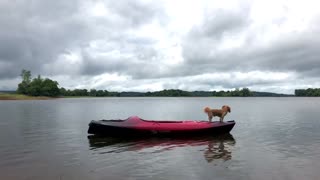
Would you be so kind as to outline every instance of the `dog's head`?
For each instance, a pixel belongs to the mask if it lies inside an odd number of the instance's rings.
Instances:
[[[205,107],[204,110],[205,113],[209,113],[211,110],[209,107]]]
[[[222,109],[229,112],[230,114],[231,112],[231,108],[229,106],[225,105],[221,107],[223,108]]]

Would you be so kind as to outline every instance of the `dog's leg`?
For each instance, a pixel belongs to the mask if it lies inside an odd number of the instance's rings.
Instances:
[[[220,123],[222,123],[224,119],[225,115],[226,117],[227,112],[223,112],[220,118]]]
[[[207,113],[209,122],[212,122],[213,115],[212,112],[209,112]]]
[[[222,123],[224,118],[224,116],[221,116],[220,119],[220,123]]]

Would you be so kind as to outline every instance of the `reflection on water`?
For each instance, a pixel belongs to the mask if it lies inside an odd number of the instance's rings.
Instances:
[[[94,135],[88,136],[88,141],[92,151],[102,154],[111,153],[118,153],[126,151],[141,151],[151,149],[151,153],[158,153],[172,150],[176,148],[187,147],[201,147],[200,153],[201,151],[205,159],[209,163],[216,159],[220,159],[226,161],[232,159],[232,148],[236,142],[231,134],[224,134],[219,136],[206,136],[182,138],[183,137],[167,138],[162,138],[156,137],[144,139],[139,138],[129,139],[109,137],[103,137]]]
[[[311,180],[319,180],[320,174],[320,120],[320,98],[183,98],[91,98],[59,99],[47,101],[0,101],[0,180],[15,179],[55,179],[109,179],[113,180],[152,179],[162,180],[169,179],[181,180],[188,179],[269,180],[269,179],[296,180],[306,179]],[[194,119],[201,120],[207,118],[202,111],[203,106],[209,105],[216,106],[220,104],[227,104],[234,108],[232,113],[227,116],[227,120],[233,119],[238,123],[231,132],[234,138],[230,135],[218,137],[168,138],[124,139],[105,138],[94,136],[87,137],[88,123],[93,119],[123,119],[133,115],[137,115],[145,119],[161,120],[165,119],[182,120]]]
[[[234,146],[236,142],[232,135],[230,134],[227,135],[219,137],[218,138],[211,141],[208,141],[208,146],[205,151],[204,154],[205,159],[210,163],[211,162],[216,159],[221,159],[225,161],[230,160],[232,157],[231,150],[232,146]]]

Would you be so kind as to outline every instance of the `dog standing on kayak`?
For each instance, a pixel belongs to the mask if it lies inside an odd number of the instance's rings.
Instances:
[[[231,113],[231,108],[229,106],[225,105],[223,105],[221,109],[211,109],[210,107],[206,107],[205,106],[204,111],[208,116],[209,123],[210,122],[212,122],[212,118],[215,116],[221,117],[220,118],[220,122],[223,122],[224,117],[226,116],[228,112]]]

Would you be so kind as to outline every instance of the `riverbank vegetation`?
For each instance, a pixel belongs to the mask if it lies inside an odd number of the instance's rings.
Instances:
[[[212,96],[233,97],[245,97],[252,96],[255,94],[248,89],[249,88],[237,89],[233,91],[185,91],[177,89],[167,89],[159,91],[149,92],[111,92],[106,90],[102,90],[90,89],[92,90],[83,89],[67,90],[63,88],[60,89],[60,94],[63,96],[80,96],[101,97],[207,97]]]
[[[320,88],[309,88],[307,89],[296,89],[295,92],[295,96],[299,96],[310,97],[319,97],[320,95]]]

